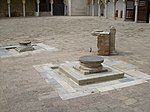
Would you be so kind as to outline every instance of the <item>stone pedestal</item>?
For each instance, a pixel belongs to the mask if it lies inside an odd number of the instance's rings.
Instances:
[[[108,56],[110,53],[110,33],[108,32],[99,31],[96,31],[92,32],[93,37],[94,36],[97,36],[97,41],[98,55]]]
[[[108,69],[104,68],[102,64],[104,60],[105,59],[99,56],[94,56],[90,55],[88,56],[84,56],[79,58],[80,63],[73,67],[76,69],[81,72],[85,75],[88,75],[96,73],[106,72],[107,70]]]
[[[34,49],[32,45],[31,46],[31,41],[23,41],[19,43],[21,45],[19,47],[15,48],[18,52],[20,52],[33,51]]]
[[[108,56],[109,55],[114,55],[118,54],[115,49],[115,40],[116,30],[114,26],[111,26],[110,31],[111,32],[97,31],[93,31],[92,34],[93,36],[97,36],[97,41],[98,55]]]

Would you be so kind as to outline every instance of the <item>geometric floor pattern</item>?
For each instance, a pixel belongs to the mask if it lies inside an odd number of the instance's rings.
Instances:
[[[123,61],[118,61],[105,57],[105,59],[104,64],[108,66],[119,70],[125,73],[125,77],[124,78],[110,81],[92,84],[87,85],[83,85],[81,86],[77,84],[68,77],[67,76],[62,74],[63,73],[59,73],[58,66],[60,65],[56,65],[51,63],[39,65],[34,65],[33,67],[41,74],[45,81],[51,85],[55,90],[57,94],[61,97],[62,100],[65,100],[80,97],[88,95],[95,93],[103,92],[122,88],[131,86],[147,82],[147,80],[150,80],[150,75],[144,73],[139,71],[137,67],[131,64],[127,63]],[[76,63],[78,63],[78,61],[71,62],[67,61],[63,63],[65,63],[70,64],[68,65],[72,66]],[[52,94],[54,95],[45,96],[45,98],[49,97],[53,97],[56,95]]]
[[[23,56],[29,55],[32,54],[40,53],[44,51],[53,52],[53,51],[57,51],[59,50],[54,47],[51,47],[42,43],[37,43],[39,44],[32,44],[34,48],[34,50],[33,51],[19,52],[14,49],[17,47],[18,47],[18,45],[12,46],[0,47],[0,58],[14,57]]]

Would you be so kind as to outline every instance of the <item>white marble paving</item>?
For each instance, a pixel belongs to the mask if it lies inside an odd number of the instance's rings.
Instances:
[[[39,44],[34,44],[33,46],[35,50],[31,51],[21,52],[22,53],[17,52],[14,48],[18,46],[11,46],[1,47],[0,50],[0,58],[16,57],[31,55],[29,54],[33,55],[32,54],[40,53],[45,51],[50,52],[58,51],[58,49],[54,47],[49,46],[42,43],[37,43]]]
[[[62,100],[66,100],[70,99],[84,96],[89,95],[93,93],[105,92],[107,91],[119,89],[131,86],[137,85],[142,83],[146,83],[150,78],[150,75],[146,74],[142,72],[138,71],[137,67],[131,64],[121,61],[115,61],[111,59],[108,59],[106,58],[105,64],[111,67],[111,68],[114,67],[114,68],[122,71],[125,73],[125,77],[124,78],[110,81],[98,83],[81,86],[76,84],[75,82],[68,77],[62,74],[58,73],[59,70],[57,69],[53,69],[51,68],[56,66],[50,63],[41,65],[34,65],[33,67],[45,78],[48,83],[52,85],[62,99]],[[66,61],[64,62],[71,65],[69,66],[71,66],[76,63],[79,63],[76,61],[71,61],[73,62]],[[64,64],[59,64],[62,65]],[[121,66],[118,65],[120,64]],[[58,68],[58,65],[57,66]],[[115,65],[117,66],[114,66]]]

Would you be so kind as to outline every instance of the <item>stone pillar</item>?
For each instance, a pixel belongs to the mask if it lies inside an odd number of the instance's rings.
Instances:
[[[98,55],[108,56],[110,53],[110,32],[98,31],[93,31],[92,34],[93,36],[97,36],[97,41]]]
[[[105,0],[105,17],[107,20],[108,16],[108,0]]]
[[[51,0],[51,15],[53,15],[53,0]]]
[[[101,5],[100,0],[98,0],[98,16],[101,17]]]
[[[26,14],[24,13],[26,12],[25,9],[25,2],[27,1],[23,0],[22,0],[23,6],[23,16],[25,17]]]
[[[123,21],[127,20],[126,19],[126,0],[123,0]]]
[[[115,49],[115,40],[116,30],[114,26],[111,26],[110,31],[110,54],[113,55],[117,54],[116,50]]]
[[[39,16],[40,10],[39,12],[39,8],[40,0],[37,0],[37,12],[36,16]]]
[[[137,24],[138,20],[138,0],[135,0],[135,21]]]
[[[11,10],[10,5],[11,1],[9,0],[7,0],[8,8],[8,17],[11,17]]]
[[[94,6],[94,0],[92,0],[92,16],[94,16],[94,11],[95,13],[94,9],[95,11]]]
[[[118,1],[114,0],[113,1],[114,8],[113,15],[114,20],[116,20],[116,2]]]
[[[64,4],[64,14],[66,17],[67,13],[67,6],[68,5]]]

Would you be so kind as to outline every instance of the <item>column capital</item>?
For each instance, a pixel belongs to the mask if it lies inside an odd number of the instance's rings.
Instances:
[[[139,4],[139,0],[135,0],[135,5],[138,5]]]
[[[11,0],[7,0],[7,3],[10,4],[11,2]]]
[[[93,5],[94,4],[94,0],[91,0],[91,4]]]
[[[40,0],[37,0],[37,4],[41,3],[40,2]]]
[[[25,4],[26,2],[26,0],[22,0],[22,3]]]
[[[105,0],[104,3],[107,4],[108,4],[108,0]]]
[[[50,0],[52,4],[53,4],[53,0]]]
[[[123,0],[123,3],[126,3],[127,0]]]

